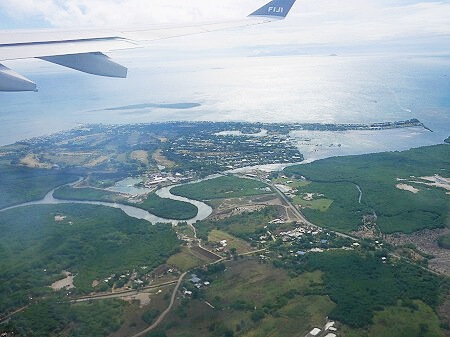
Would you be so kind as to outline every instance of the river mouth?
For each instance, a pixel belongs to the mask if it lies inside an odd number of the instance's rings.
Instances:
[[[83,204],[103,206],[120,209],[129,216],[138,219],[145,220],[153,224],[160,223],[169,223],[173,225],[176,225],[180,223],[184,223],[193,224],[208,217],[212,212],[212,208],[205,203],[199,201],[173,195],[170,191],[170,189],[176,186],[181,186],[179,185],[174,185],[159,189],[155,192],[159,197],[169,199],[187,202],[197,207],[198,211],[196,216],[187,220],[178,220],[159,217],[143,209],[133,206],[118,203],[94,201],[65,200],[54,198],[53,194],[55,190],[61,186],[54,189],[47,193],[43,199],[36,201],[27,202],[2,209],[0,212],[6,211],[17,208],[35,205],[75,204]],[[75,185],[83,179],[81,178],[75,182],[67,185]]]

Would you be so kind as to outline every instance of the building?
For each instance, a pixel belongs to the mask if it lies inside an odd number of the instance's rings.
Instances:
[[[308,337],[312,337],[319,336],[319,334],[320,334],[322,330],[318,328],[314,328],[305,336]]]

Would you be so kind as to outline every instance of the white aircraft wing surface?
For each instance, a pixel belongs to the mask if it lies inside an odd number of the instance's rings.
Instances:
[[[289,12],[296,0],[273,0],[244,19],[240,20],[216,23],[194,24],[182,26],[155,26],[124,29],[60,30],[53,29],[25,31],[16,30],[6,31],[0,31],[0,61],[34,58],[40,59],[63,66],[94,75],[123,78],[127,77],[127,68],[112,61],[105,53],[117,50],[129,49],[141,47],[153,41],[240,27],[262,24],[277,20],[284,19]],[[0,91],[38,91],[35,83],[10,69],[0,63]]]

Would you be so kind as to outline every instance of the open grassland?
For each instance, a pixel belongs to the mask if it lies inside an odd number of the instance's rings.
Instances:
[[[25,202],[38,200],[42,198],[55,187],[75,181],[77,177],[73,175],[57,170],[33,169],[19,166],[0,165],[0,184],[1,188],[0,197],[0,209]]]
[[[174,187],[171,191],[173,194],[197,200],[205,200],[223,198],[228,198],[248,196],[272,193],[271,191],[266,190],[267,185],[257,181],[249,179],[234,177],[236,176],[222,176],[217,178],[207,180],[196,183]]]
[[[275,304],[276,298],[292,290],[296,290],[289,296],[294,297],[296,292],[303,292],[312,285],[322,283],[321,276],[321,272],[317,271],[309,273],[304,273],[298,276],[290,277],[287,272],[275,268],[268,264],[263,264],[251,259],[245,259],[229,264],[225,273],[213,281],[211,286],[206,293],[206,299],[215,302],[220,302],[221,306],[230,306],[234,303],[244,301],[251,307],[261,307],[265,306],[269,307]],[[218,301],[216,297],[221,297]]]
[[[91,188],[75,188],[68,186],[63,186],[55,191],[54,196],[57,198],[65,200],[82,200],[110,202],[119,202],[144,209],[155,215],[163,218],[181,220],[191,219],[197,215],[198,211],[196,206],[186,202],[164,198],[160,197],[154,193],[149,194],[141,203],[131,203],[121,194],[113,192]]]
[[[306,193],[317,190],[334,201],[328,211],[322,212],[305,209],[305,214],[318,224],[344,231],[349,231],[358,227],[361,223],[361,212],[375,212],[377,216],[377,223],[382,232],[386,233],[401,232],[410,233],[421,229],[443,227],[449,224],[449,197],[444,189],[407,182],[420,190],[417,194],[396,188],[399,179],[415,180],[409,176],[417,177],[439,175],[445,177],[450,176],[450,145],[443,144],[434,146],[419,148],[401,152],[389,152],[365,155],[330,158],[308,164],[288,167],[284,170],[286,175],[303,176],[319,185],[311,184],[303,188]],[[358,204],[358,191],[351,192],[351,184],[358,184],[362,191],[362,203]],[[338,189],[338,184],[348,184],[347,193],[342,193],[338,196],[332,194]]]
[[[170,226],[162,225],[152,226],[148,222],[129,217],[120,210],[100,206],[66,204],[62,205],[31,206],[0,213],[0,231],[3,235],[0,247],[0,314],[28,303],[30,297],[37,298],[50,292],[49,285],[61,278],[61,271],[66,270],[76,275],[74,280],[75,292],[84,293],[92,291],[92,281],[102,280],[110,275],[145,266],[150,270],[166,261],[178,249],[179,243],[175,233]]]
[[[323,325],[327,314],[333,309],[334,305],[327,296],[319,295],[308,295],[310,291],[321,287],[321,272],[306,273],[291,278],[286,272],[275,268],[270,264],[262,264],[252,259],[244,259],[228,263],[225,271],[212,277],[211,286],[202,293],[199,298],[191,301],[181,301],[164,326],[161,327],[169,337],[194,336],[212,337],[217,336],[253,336],[302,337],[314,326]],[[214,309],[207,305],[204,301],[213,305]]]
[[[319,326],[323,326],[326,314],[332,310],[335,305],[327,296],[319,295],[307,295],[295,299],[282,308],[275,315],[267,315],[252,328],[242,334],[243,337],[248,337],[283,336],[304,337],[309,330],[313,327]]]
[[[290,187],[295,189],[300,187],[304,187],[308,185],[311,182],[303,179],[289,178],[282,177],[280,176],[275,179],[274,179],[271,181],[275,184],[279,184],[286,185]]]
[[[302,207],[303,208],[308,208],[314,210],[325,212],[329,209],[333,202],[333,200],[324,198],[320,198],[311,200],[306,200],[299,196],[297,196],[293,198],[293,203]]]
[[[207,240],[210,232],[215,229],[221,230],[239,238],[246,240],[253,234],[264,230],[264,226],[266,226],[269,221],[279,217],[279,209],[274,206],[269,206],[260,210],[252,212],[247,212],[216,221],[205,220],[197,223],[195,225],[197,229],[197,233],[200,238]]]
[[[233,236],[223,231],[217,230],[213,230],[209,233],[208,238],[208,242],[214,243],[218,244],[220,241],[225,240],[227,241],[227,247],[228,249],[232,249],[234,248],[238,254],[241,254],[249,252],[251,250],[251,246],[245,241],[236,237]]]
[[[19,336],[39,337],[48,336],[52,337],[61,336],[85,337],[88,336],[107,336],[118,329],[123,322],[123,317],[126,310],[129,305],[123,301],[112,299],[72,304],[67,302],[55,299],[46,299],[32,304],[24,311],[16,315],[6,324],[0,326],[0,332],[13,332]]]
[[[187,247],[183,247],[180,252],[172,256],[168,259],[167,264],[171,265],[183,271],[189,270],[193,268],[201,266],[213,261],[204,256],[194,253],[191,249]]]

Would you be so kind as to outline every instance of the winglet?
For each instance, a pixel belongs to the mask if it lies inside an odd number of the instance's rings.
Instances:
[[[273,0],[256,11],[249,15],[249,17],[266,17],[274,19],[284,19],[287,15],[294,4],[296,0]]]
[[[37,87],[35,83],[31,81],[1,64],[0,65],[0,92],[10,92],[33,91],[37,91]]]

